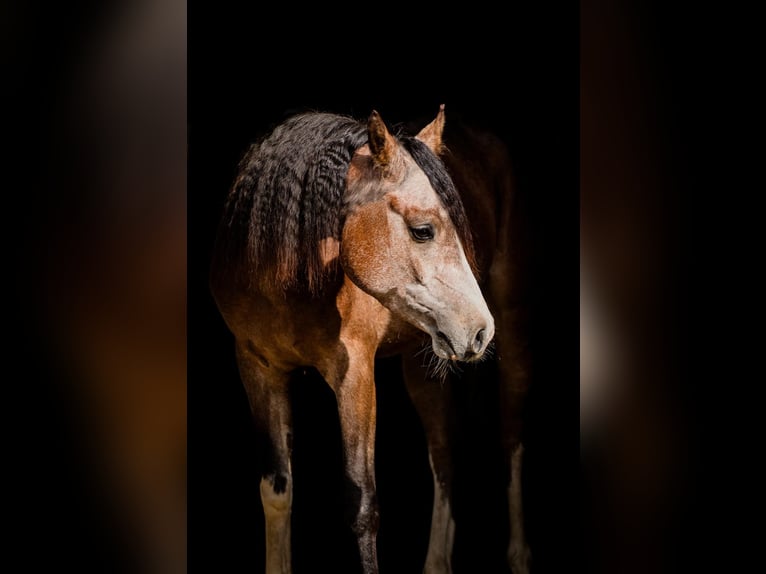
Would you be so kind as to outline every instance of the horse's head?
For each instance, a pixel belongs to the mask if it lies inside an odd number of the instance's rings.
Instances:
[[[468,361],[480,358],[494,335],[494,322],[468,261],[466,250],[472,255],[471,237],[464,211],[449,175],[438,156],[441,150],[444,113],[443,106],[436,119],[405,145],[390,134],[378,113],[374,111],[368,121],[368,144],[359,149],[352,160],[347,177],[347,209],[340,250],[343,269],[356,285],[377,299],[392,312],[430,335],[434,352],[441,358]]]

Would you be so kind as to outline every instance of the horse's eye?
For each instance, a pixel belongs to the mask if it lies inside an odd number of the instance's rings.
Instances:
[[[425,242],[434,239],[434,231],[432,225],[421,225],[423,226],[410,227],[410,233],[412,237],[415,241],[421,242]]]

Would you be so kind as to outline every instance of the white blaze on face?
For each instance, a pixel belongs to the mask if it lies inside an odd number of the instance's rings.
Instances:
[[[486,302],[476,279],[467,260],[462,244],[458,241],[460,256],[460,264],[463,270],[463,274],[466,279],[464,287],[464,292],[471,306],[478,310],[485,320],[486,325],[486,341],[491,341],[494,336],[494,320],[489,310]]]
[[[461,242],[455,237],[457,248],[457,264],[453,261],[450,268],[442,268],[441,272],[432,281],[438,290],[445,315],[441,317],[444,323],[438,322],[437,327],[448,335],[460,354],[471,347],[479,329],[483,329],[483,351],[495,335],[494,321],[482,292],[468,262]]]

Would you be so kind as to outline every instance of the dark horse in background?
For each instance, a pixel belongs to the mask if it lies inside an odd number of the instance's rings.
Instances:
[[[269,574],[291,572],[290,524],[293,484],[291,465],[292,430],[288,388],[291,372],[308,367],[315,367],[336,394],[353,528],[364,573],[378,572],[376,542],[378,519],[374,466],[376,413],[374,358],[401,353],[407,388],[425,428],[434,483],[434,505],[425,572],[450,572],[454,527],[451,506],[453,468],[448,429],[449,378],[459,362],[472,363],[489,357],[488,348],[494,341],[500,384],[510,523],[509,562],[514,574],[529,572],[529,551],[525,540],[521,498],[521,412],[528,379],[523,291],[516,280],[521,260],[514,242],[514,210],[509,159],[501,143],[488,134],[458,126],[443,143],[444,109],[414,137],[393,136],[375,111],[366,124],[341,116],[314,113],[294,116],[246,153],[225,207],[214,254],[211,285],[217,305],[235,339],[238,365],[266,456],[260,487],[266,522],[266,569]],[[434,353],[429,361],[421,351]]]

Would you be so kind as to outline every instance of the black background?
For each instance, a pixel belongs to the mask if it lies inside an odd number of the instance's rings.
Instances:
[[[524,479],[528,533],[537,572],[564,572],[577,557],[578,356],[579,22],[577,5],[557,10],[513,4],[501,14],[439,13],[423,20],[385,10],[347,24],[347,14],[278,7],[267,14],[257,8],[216,5],[190,9],[189,20],[189,564],[200,571],[260,571],[263,567],[263,532],[253,434],[247,402],[236,371],[232,339],[216,310],[207,287],[209,258],[216,224],[238,161],[248,144],[293,112],[309,109],[338,112],[364,118],[376,108],[389,124],[433,116],[441,102],[448,112],[495,132],[510,146],[518,192],[524,198],[532,232],[534,322],[531,335],[534,369],[526,429],[527,459]],[[321,381],[308,378],[295,387],[295,421],[293,549],[295,572],[353,571],[352,543],[342,522],[341,457],[333,394]],[[379,549],[382,572],[421,572],[427,542],[432,490],[422,429],[399,378],[395,359],[378,366],[377,478],[381,512]],[[487,377],[483,386],[458,384],[455,395],[468,407],[458,444],[472,465],[459,471],[455,572],[502,572],[507,531],[507,515],[498,457],[494,387]]]

